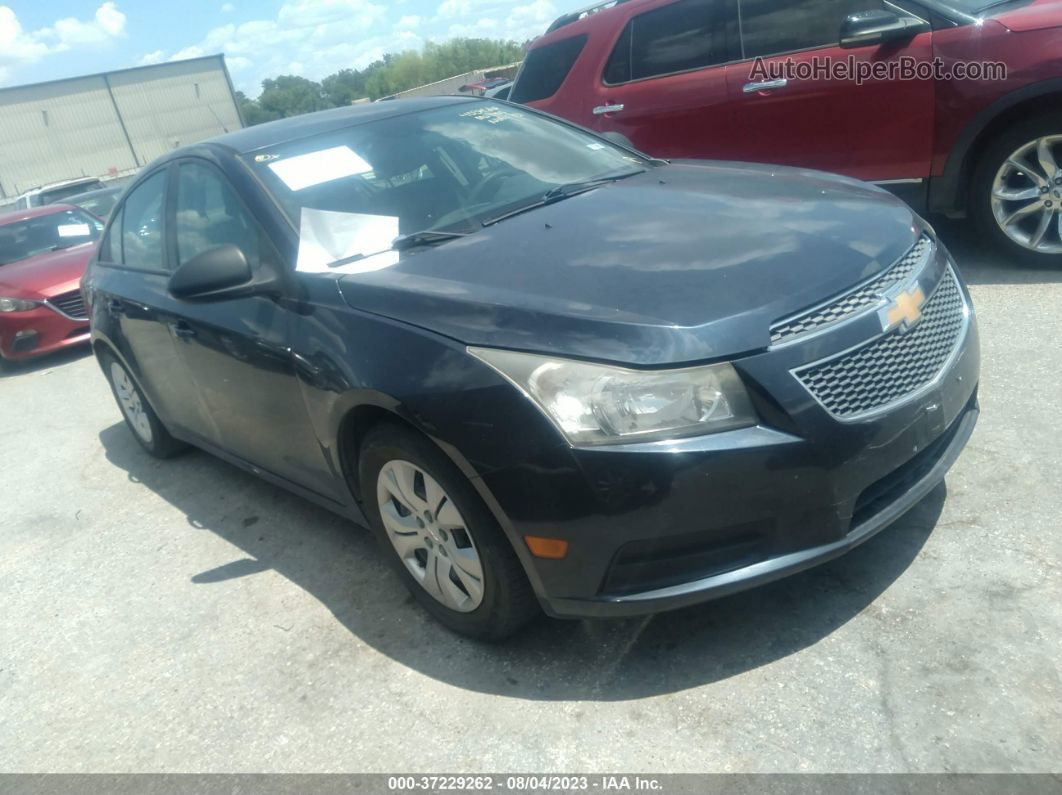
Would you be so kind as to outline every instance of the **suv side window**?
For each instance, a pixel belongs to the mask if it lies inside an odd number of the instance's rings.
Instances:
[[[883,8],[883,0],[739,0],[743,54],[745,58],[773,55],[838,44],[842,22],[848,15],[856,12]]]
[[[633,17],[628,23],[616,44],[605,68],[604,79],[606,83],[614,84],[664,75],[717,65],[727,61],[725,6],[724,0],[680,0],[672,4]]]
[[[561,86],[583,49],[588,39],[585,33],[532,49],[528,54],[509,95],[509,102],[524,103],[545,99],[552,96]]]
[[[186,161],[179,166],[176,208],[176,235],[178,266],[199,254],[212,248],[229,244],[239,247],[253,268],[260,263],[260,234],[258,225],[245,209],[235,191],[221,174],[209,165]]]
[[[121,223],[121,252],[114,251],[115,258],[129,267],[147,270],[165,270],[164,243],[164,216],[166,185],[166,170],[161,170],[150,177],[133,191],[123,204]]]

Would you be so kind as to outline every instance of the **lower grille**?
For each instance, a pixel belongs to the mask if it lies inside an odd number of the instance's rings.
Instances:
[[[87,316],[82,295],[80,290],[75,290],[55,296],[48,299],[48,303],[63,314],[78,320],[86,320]]]
[[[891,332],[861,347],[795,372],[796,378],[834,415],[843,419],[851,419],[891,404],[917,391],[935,379],[955,349],[965,324],[966,313],[965,302],[955,274],[949,266],[937,288],[923,308],[921,322],[907,333]]]

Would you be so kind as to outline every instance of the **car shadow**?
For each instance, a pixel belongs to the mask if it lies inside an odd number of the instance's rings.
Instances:
[[[862,612],[910,566],[938,521],[947,492],[943,483],[890,528],[843,557],[784,580],[700,606],[644,618],[602,621],[536,621],[518,636],[502,644],[484,644],[461,638],[442,628],[421,610],[389,569],[369,532],[199,450],[163,462],[147,456],[122,423],[103,429],[99,437],[109,461],[182,512],[188,522],[175,533],[211,531],[243,551],[231,561],[205,572],[188,572],[189,579],[203,587],[272,569],[321,602],[350,633],[394,660],[425,675],[467,690],[538,700],[628,700],[674,692],[734,677],[811,646]],[[298,617],[249,615],[247,621],[262,621],[261,631],[298,631]]]
[[[91,355],[92,350],[89,344],[75,346],[42,356],[26,360],[16,361],[0,361],[0,379],[16,377],[41,372],[79,360]]]
[[[977,285],[996,284],[1029,284],[1062,283],[1062,268],[1047,266],[1031,266],[1014,260],[986,245],[972,223],[968,221],[934,217],[932,223],[938,234],[953,255],[966,282]]]

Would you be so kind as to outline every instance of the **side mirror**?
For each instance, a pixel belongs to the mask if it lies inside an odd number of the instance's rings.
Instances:
[[[216,300],[235,297],[252,292],[252,270],[243,251],[235,245],[222,245],[202,252],[180,266],[170,278],[168,287],[171,294],[180,299]]]
[[[928,23],[910,16],[902,16],[895,12],[883,9],[878,9],[854,13],[848,16],[842,24],[840,34],[840,47],[847,49],[866,46],[880,45],[887,42],[908,39],[930,29]]]

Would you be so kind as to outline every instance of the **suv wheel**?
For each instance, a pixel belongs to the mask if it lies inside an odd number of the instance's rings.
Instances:
[[[139,445],[150,454],[159,458],[168,458],[185,449],[186,445],[173,437],[165,428],[152,408],[143,395],[138,385],[123,365],[110,353],[101,353],[100,362],[127,425]]]
[[[996,246],[1019,260],[1033,264],[1062,265],[1062,115],[1051,115],[1019,124],[1007,131],[989,146],[982,156],[974,177],[973,215],[980,228]]]
[[[517,557],[499,526],[461,472],[426,438],[398,425],[382,424],[372,429],[363,441],[359,461],[359,481],[365,508],[381,547],[414,597],[428,612],[453,631],[479,639],[496,640],[512,635],[539,612],[536,600]]]

